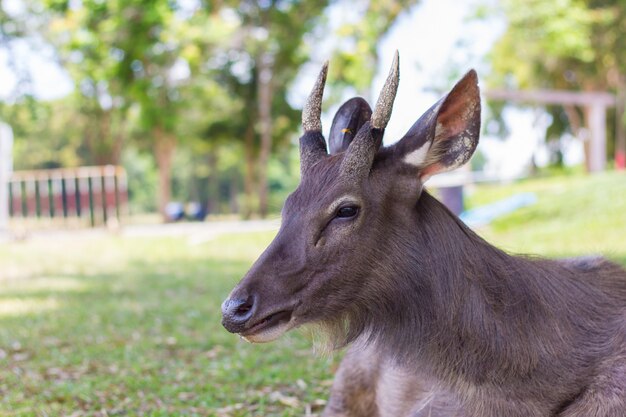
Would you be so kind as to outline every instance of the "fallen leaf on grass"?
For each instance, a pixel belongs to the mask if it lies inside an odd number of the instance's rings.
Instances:
[[[236,411],[241,410],[245,407],[243,403],[237,403],[228,406],[217,409],[216,412],[218,417],[229,417],[233,414],[232,413]]]
[[[296,385],[302,390],[305,391],[307,388],[307,386],[306,382],[301,379],[299,379],[296,381]]]
[[[317,411],[322,411],[325,405],[326,405],[326,401],[322,399],[317,399],[312,402],[308,404],[305,405],[305,417],[317,417],[318,415]]]
[[[273,391],[269,396],[270,401],[280,403],[280,404],[294,408],[300,407],[300,402],[297,397],[287,396],[278,391]]]
[[[194,397],[195,399],[196,394],[192,392],[179,392],[178,395],[178,399],[181,401],[188,401],[193,399]]]

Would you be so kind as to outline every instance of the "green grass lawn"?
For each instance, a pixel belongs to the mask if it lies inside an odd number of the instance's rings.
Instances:
[[[538,199],[536,204],[518,210],[511,214],[496,220],[493,224],[479,231],[489,241],[514,253],[540,254],[553,257],[574,256],[582,254],[602,254],[626,265],[626,173],[611,172],[589,176],[578,176],[527,180],[509,185],[497,186],[482,186],[469,195],[468,202],[471,207],[495,201],[517,193],[532,192],[536,194]]]
[[[272,237],[270,232],[244,235],[223,236],[200,245],[189,245],[185,239],[104,238],[76,241],[34,240],[0,246],[0,416],[179,416],[303,416],[308,408],[318,413],[327,394],[338,358],[313,356],[310,342],[296,331],[269,345],[250,345],[229,334],[220,326],[220,303]],[[517,211],[480,231],[491,241],[514,252],[537,253],[552,256],[571,256],[586,253],[603,253],[626,265],[626,174],[611,173],[600,176],[531,180],[506,186],[481,186],[469,196],[470,205],[478,205],[524,191],[537,192],[538,204]]]
[[[29,242],[0,247],[3,278],[0,282],[0,416],[59,415],[88,416],[137,415],[161,416],[172,415],[228,416],[265,415],[302,415],[307,404],[314,409],[327,392],[333,364],[331,359],[313,357],[308,341],[297,334],[290,335],[276,344],[251,346],[225,331],[220,324],[220,303],[271,238],[271,234],[224,236],[200,246],[189,246],[184,239],[162,239],[154,240],[109,238],[77,242]]]

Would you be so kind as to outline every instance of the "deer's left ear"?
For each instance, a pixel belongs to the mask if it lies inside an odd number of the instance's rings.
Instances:
[[[402,139],[391,147],[394,159],[400,159],[404,165],[416,170],[422,183],[435,174],[455,169],[468,161],[476,149],[479,140],[481,107],[477,75],[475,71],[471,70],[455,85],[448,95],[443,98],[427,111],[411,128]]]

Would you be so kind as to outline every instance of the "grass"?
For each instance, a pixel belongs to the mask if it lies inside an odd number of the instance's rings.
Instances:
[[[538,254],[554,257],[574,256],[584,254],[602,254],[626,265],[626,173],[611,172],[589,176],[578,176],[527,180],[504,186],[482,186],[469,196],[468,203],[473,206],[484,204],[522,192],[534,192],[538,199],[536,204],[518,210],[497,220],[479,232],[489,241],[512,252]]]
[[[150,416],[183,415],[194,416],[301,415],[307,405],[315,409],[327,392],[333,366],[333,359],[312,357],[308,342],[297,334],[291,335],[276,345],[250,346],[222,329],[219,316],[220,303],[260,251],[271,240],[271,233],[227,236],[200,246],[190,246],[182,239],[143,240],[110,238],[76,242],[27,242],[1,248],[2,277],[0,286],[0,416],[59,415],[83,416],[142,415]]]
[[[303,416],[308,409],[318,413],[327,395],[338,358],[314,357],[309,341],[296,332],[270,345],[250,345],[221,329],[219,308],[221,302],[272,237],[270,232],[220,237],[201,245],[191,245],[184,239],[101,238],[76,241],[33,240],[0,246],[0,415],[5,416],[291,416]],[[479,205],[523,191],[537,192],[538,203],[500,219],[480,232],[489,240],[512,251],[557,256],[572,256],[589,252],[604,253],[626,265],[626,174],[612,173],[599,176],[534,180],[503,186],[481,186],[469,196],[470,205]]]

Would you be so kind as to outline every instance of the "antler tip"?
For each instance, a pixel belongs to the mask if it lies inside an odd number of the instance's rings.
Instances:
[[[302,113],[302,124],[305,131],[321,131],[321,112],[323,92],[327,76],[328,68],[328,61],[325,61],[323,64],[314,86],[307,100],[304,105]]]
[[[371,126],[378,129],[384,129],[389,121],[391,114],[394,100],[396,95],[399,82],[399,52],[396,50],[391,68],[389,74],[378,99],[371,119]]]

